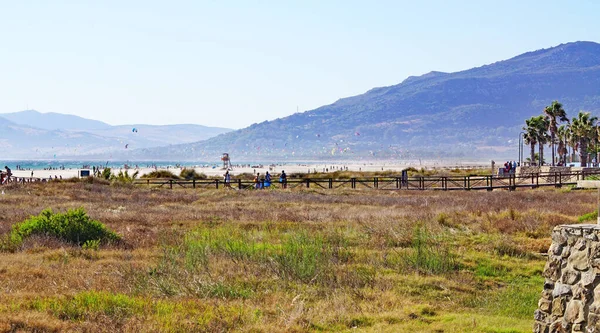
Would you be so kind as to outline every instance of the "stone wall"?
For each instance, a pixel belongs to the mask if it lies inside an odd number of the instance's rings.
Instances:
[[[572,171],[572,167],[558,166],[520,166],[522,167],[517,167],[516,172],[517,175],[527,175],[541,173],[568,173]]]
[[[544,287],[534,317],[535,321],[534,332],[539,333],[562,332],[600,332],[600,225],[594,224],[584,225],[563,225],[555,227],[552,233],[552,243],[548,252],[548,260],[543,272],[545,279]]]

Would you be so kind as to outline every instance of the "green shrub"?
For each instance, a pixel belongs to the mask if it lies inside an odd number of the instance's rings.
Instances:
[[[578,222],[583,222],[597,220],[598,216],[598,212],[596,211],[582,215],[578,217]]]
[[[101,178],[105,178],[103,179],[108,180],[111,178],[111,168],[104,168],[101,175]]]
[[[180,179],[180,177],[179,177],[170,171],[166,170],[156,170],[142,176],[141,178],[147,179],[150,178],[150,179],[155,178],[161,178],[176,179]]]
[[[208,177],[203,173],[197,173],[195,169],[191,169],[185,168],[180,172],[180,177],[187,180],[202,179],[207,179]]]
[[[54,236],[60,239],[79,245],[88,244],[88,247],[94,247],[94,241],[104,242],[120,240],[120,237],[101,223],[90,218],[82,207],[74,210],[69,210],[65,213],[53,213],[51,209],[44,210],[37,216],[33,216],[26,220],[13,226],[10,235],[10,241],[13,245],[17,246],[21,244],[25,238],[35,234],[41,234]]]

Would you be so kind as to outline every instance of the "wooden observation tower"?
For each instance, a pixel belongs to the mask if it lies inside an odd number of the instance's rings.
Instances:
[[[223,167],[221,167],[225,170],[229,170],[232,169],[232,164],[231,166],[230,158],[228,153],[223,153],[221,159],[223,162]]]

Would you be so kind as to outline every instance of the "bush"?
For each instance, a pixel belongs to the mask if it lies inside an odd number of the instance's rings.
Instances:
[[[181,179],[178,176],[167,170],[156,170],[142,176],[141,178],[149,179],[156,178],[160,178],[177,179]]]
[[[192,169],[184,168],[181,172],[179,176],[184,179],[188,180],[203,179],[207,179],[207,176],[203,173],[197,173],[195,169]]]
[[[596,211],[582,215],[578,217],[578,222],[582,223],[583,222],[597,220],[598,216],[598,212]]]
[[[10,241],[14,247],[21,244],[25,238],[35,234],[51,235],[63,240],[79,245],[88,244],[94,244],[94,241],[103,242],[120,240],[120,238],[117,234],[110,230],[103,224],[98,221],[90,219],[83,208],[77,208],[79,209],[69,210],[65,213],[55,213],[50,209],[43,210],[38,216],[33,216],[26,220],[13,226],[10,235]]]
[[[111,168],[104,168],[102,173],[101,178],[105,178],[103,179],[108,180],[111,178]]]

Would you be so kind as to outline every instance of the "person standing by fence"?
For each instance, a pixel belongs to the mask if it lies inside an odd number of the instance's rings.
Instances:
[[[284,170],[282,170],[282,172],[280,176],[279,180],[282,185],[282,188],[286,189],[287,187],[287,176]]]
[[[230,175],[229,170],[228,172],[228,169],[224,175],[224,179],[225,187],[230,187],[231,178]]]

